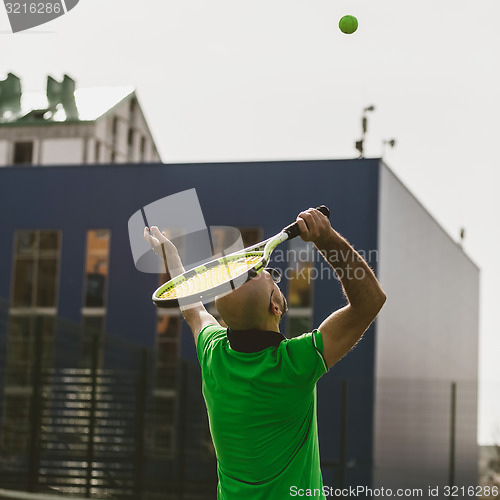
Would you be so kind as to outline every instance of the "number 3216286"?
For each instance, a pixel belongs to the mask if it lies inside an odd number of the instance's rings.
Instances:
[[[61,4],[57,2],[53,3],[49,3],[35,2],[31,3],[25,2],[27,3],[6,3],[7,14],[58,14],[62,12],[62,8]]]
[[[463,486],[462,487],[454,486],[445,486],[444,489],[444,496],[449,497],[459,497],[463,498],[467,496],[487,497],[491,495],[496,497],[499,492],[499,488],[496,486],[471,486],[467,487]]]

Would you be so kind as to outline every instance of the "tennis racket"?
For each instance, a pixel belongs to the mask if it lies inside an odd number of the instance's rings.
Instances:
[[[229,293],[256,276],[263,271],[269,262],[272,253],[279,244],[287,240],[297,237],[301,233],[298,223],[294,222],[272,237],[248,248],[208,262],[183,273],[160,286],[153,294],[152,299],[155,305],[162,308],[168,308],[187,305],[199,302],[207,302],[219,295]],[[330,217],[330,211],[325,205],[316,208],[326,216]]]

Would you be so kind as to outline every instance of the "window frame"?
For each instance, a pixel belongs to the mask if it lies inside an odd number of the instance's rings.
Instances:
[[[62,248],[62,231],[59,229],[16,229],[14,233],[12,244],[12,259],[13,263],[11,276],[10,291],[11,303],[14,304],[15,280],[18,260],[31,259],[35,262],[33,274],[33,285],[31,293],[31,305],[27,306],[20,306],[12,305],[8,310],[16,314],[20,314],[24,311],[31,313],[45,313],[56,314],[60,295],[61,262]],[[57,269],[55,279],[56,287],[56,291],[54,299],[54,306],[40,306],[36,305],[36,295],[38,286],[38,282],[40,254],[40,232],[56,232],[58,235],[58,247],[53,256],[42,251],[42,257],[49,255],[55,258],[57,265]],[[35,232],[35,252],[25,255],[17,253],[17,241],[16,236],[22,232]]]
[[[25,138],[25,139],[13,141],[12,146],[11,155],[11,164],[14,166],[31,166],[36,164],[35,159],[37,150],[37,146],[35,138]],[[31,162],[28,163],[24,162],[15,162],[16,152],[16,145],[20,144],[31,144],[32,149],[31,152]]]

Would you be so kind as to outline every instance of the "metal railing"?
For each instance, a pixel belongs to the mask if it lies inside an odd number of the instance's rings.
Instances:
[[[154,353],[149,349],[91,331],[83,331],[81,326],[55,317],[54,330],[48,342],[43,318],[35,317],[30,330],[21,342],[9,342],[9,315],[5,303],[0,303],[0,488],[92,498],[135,499],[213,499],[216,494],[215,454],[205,446],[208,435],[208,426],[200,392],[201,379],[197,363],[178,360],[178,386],[173,397],[163,399],[156,393],[154,385]],[[169,444],[159,442],[163,436],[170,436]]]

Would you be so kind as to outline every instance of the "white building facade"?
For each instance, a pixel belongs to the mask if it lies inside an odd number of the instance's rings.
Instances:
[[[109,87],[76,89],[75,81],[66,75],[61,83],[48,76],[46,92],[23,92],[19,78],[10,73],[6,79],[0,83],[0,166],[25,165],[57,165],[115,163],[145,163],[161,161],[155,143],[140,106],[133,87]]]

